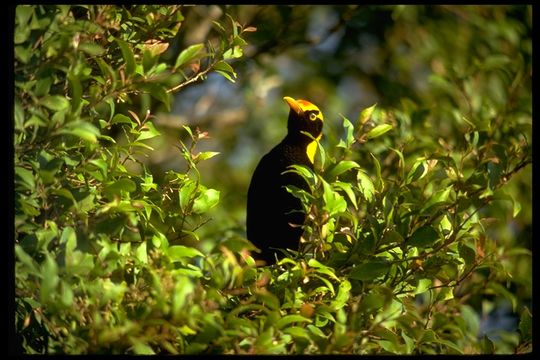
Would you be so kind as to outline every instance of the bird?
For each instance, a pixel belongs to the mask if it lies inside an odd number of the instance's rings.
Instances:
[[[283,258],[282,253],[274,249],[281,248],[288,248],[297,251],[303,231],[302,226],[305,221],[306,216],[302,209],[301,201],[286,190],[285,185],[292,185],[309,192],[309,187],[306,181],[299,175],[293,172],[287,172],[291,165],[304,165],[313,170],[315,154],[317,149],[318,143],[322,136],[324,118],[322,113],[317,106],[308,101],[285,96],[283,100],[287,103],[290,109],[287,124],[287,133],[283,140],[261,158],[253,173],[249,186],[247,196],[246,221],[246,232],[248,240],[262,251],[254,257],[265,261],[266,265],[271,265],[275,263],[276,258]]]

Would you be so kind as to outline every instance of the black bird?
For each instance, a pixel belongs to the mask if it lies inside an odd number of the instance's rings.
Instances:
[[[284,97],[290,108],[287,127],[288,132],[284,139],[268,153],[262,157],[253,174],[247,196],[247,211],[246,222],[248,239],[263,252],[257,257],[265,260],[267,264],[274,264],[276,255],[281,258],[281,253],[271,248],[286,248],[297,250],[303,231],[302,226],[305,220],[305,215],[302,211],[301,201],[286,190],[285,185],[291,185],[309,191],[308,185],[303,178],[297,174],[289,172],[284,173],[292,164],[305,165],[313,169],[314,158],[317,147],[317,141],[322,137],[323,115],[316,105],[304,100],[295,100],[290,97]],[[308,132],[311,137],[303,133]]]

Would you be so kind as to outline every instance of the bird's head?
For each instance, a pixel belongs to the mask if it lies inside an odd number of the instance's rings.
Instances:
[[[306,137],[307,150],[306,151],[309,159],[313,164],[317,145],[317,141],[313,141],[310,137],[301,133],[305,132],[309,133],[314,139],[319,140],[322,135],[322,130],[324,118],[322,113],[317,106],[306,100],[296,100],[287,96],[283,98],[288,104],[290,108],[290,110],[288,121],[288,134],[291,136],[302,136]]]
[[[306,100],[296,100],[290,97],[284,97],[284,100],[288,103],[290,110],[288,121],[288,128],[289,134],[294,134],[304,132],[309,132],[315,139],[320,138],[322,133],[323,121],[323,115],[317,106]]]

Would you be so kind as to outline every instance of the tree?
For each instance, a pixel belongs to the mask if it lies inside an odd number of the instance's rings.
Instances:
[[[468,7],[464,6],[222,6],[21,6],[16,8],[14,136],[15,154],[15,288],[17,351],[27,353],[357,353],[361,354],[510,353],[531,351],[531,197],[531,6]],[[257,100],[272,84],[281,83],[285,95],[299,94],[323,108],[326,122],[315,171],[300,167],[292,169],[307,179],[312,192],[289,189],[303,201],[308,218],[303,246],[273,267],[258,267],[249,252],[258,251],[244,238],[242,202],[256,154],[281,136],[278,124],[286,121],[286,107],[271,106],[282,96],[268,95],[264,104]],[[520,323],[503,332],[491,333],[481,318],[492,310],[507,309]],[[164,116],[175,108],[208,103],[212,98],[225,99],[216,115],[200,110],[201,118],[184,111],[187,124]],[[242,100],[234,121],[226,122],[225,113],[238,93]],[[159,162],[170,154],[183,160],[182,165]],[[231,91],[211,92],[215,83]],[[352,89],[373,89],[358,97]]]

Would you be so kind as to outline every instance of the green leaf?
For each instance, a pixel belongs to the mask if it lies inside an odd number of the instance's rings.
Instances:
[[[489,178],[488,179],[488,183],[489,189],[494,190],[500,182],[500,179],[503,172],[502,166],[498,163],[497,163],[490,161],[487,165],[487,170]]]
[[[358,209],[357,199],[355,193],[353,189],[352,184],[343,182],[336,181],[336,182],[331,183],[334,188],[343,190],[347,195],[349,198],[355,209]]]
[[[363,170],[359,170],[357,173],[357,177],[358,185],[360,189],[360,191],[364,198],[369,202],[371,202],[375,193],[375,188],[371,179]]]
[[[64,307],[69,308],[73,305],[73,301],[74,295],[72,290],[69,284],[64,281],[63,280],[60,284],[61,291],[60,292],[60,299],[61,303]]]
[[[148,121],[143,125],[143,126],[141,130],[140,129],[140,134],[137,138],[136,141],[146,140],[158,136],[162,135],[161,134],[155,127],[152,122]]]
[[[433,227],[429,226],[422,226],[415,231],[411,236],[411,237],[406,240],[406,244],[409,246],[423,248],[429,247],[433,246],[438,238],[439,240],[439,235]]]
[[[71,109],[72,113],[74,113],[78,111],[82,101],[82,92],[83,92],[81,83],[79,77],[71,73],[69,73],[67,78],[71,89]]]
[[[311,186],[316,185],[317,179],[317,178],[313,171],[307,167],[302,165],[290,165],[288,169],[282,174],[291,172],[300,175],[307,183],[311,185]]]
[[[380,136],[387,132],[393,128],[392,125],[386,124],[381,124],[372,129],[367,133],[367,137],[368,139],[372,139]]]
[[[127,178],[122,178],[120,179],[108,184],[103,191],[108,197],[112,197],[115,195],[121,195],[122,192],[132,192],[136,190],[136,183],[131,180]]]
[[[433,207],[446,203],[449,197],[452,187],[448,187],[446,188],[438,191],[429,198],[429,199],[422,208],[421,213],[428,213],[432,211],[433,211]]]
[[[217,62],[214,66],[214,70],[223,76],[228,80],[234,83],[236,78],[237,78],[237,75],[231,65],[230,65],[226,62],[222,60],[222,61]]]
[[[332,216],[344,212],[347,208],[347,204],[344,198],[340,194],[333,190],[329,183],[322,179],[323,187],[323,191],[324,209],[328,212],[329,216]]]
[[[281,329],[288,325],[292,323],[301,322],[307,322],[311,323],[313,321],[312,320],[301,315],[293,314],[291,315],[287,315],[283,317],[276,322],[275,327],[277,329]]]
[[[167,253],[173,262],[175,261],[179,261],[183,258],[191,258],[197,256],[205,257],[203,256],[205,255],[198,250],[198,249],[191,247],[180,245],[173,245],[175,246],[171,246],[167,249]]]
[[[196,198],[193,204],[193,212],[199,214],[206,213],[210,209],[216,206],[219,202],[220,196],[220,191],[213,189],[205,189],[200,196]]]
[[[111,121],[112,124],[123,123],[125,123],[131,125],[132,128],[137,124],[127,116],[122,114],[115,114]]]
[[[428,171],[427,162],[425,157],[419,157],[415,162],[412,167],[407,176],[406,183],[407,184],[409,184],[422,178],[426,175]]]
[[[231,59],[238,58],[242,57],[243,53],[242,47],[240,46],[232,46],[232,47],[226,50],[223,54],[223,59],[226,60]]]
[[[374,261],[368,261],[357,266],[352,269],[349,275],[349,278],[357,280],[361,280],[366,281],[372,280],[389,272],[392,265],[392,263],[386,261],[380,260],[376,260]]]
[[[144,240],[136,249],[135,254],[136,258],[143,263],[146,264],[148,263],[147,248],[146,242]]]
[[[188,209],[188,206],[191,202],[194,194],[197,188],[197,184],[193,181],[192,180],[188,180],[183,184],[179,191],[179,200],[180,206],[183,211],[189,211],[192,209]]]
[[[91,164],[98,168],[104,179],[107,177],[108,169],[108,163],[103,159],[93,159],[89,161],[89,164]]]
[[[235,81],[236,76],[232,77],[231,78],[231,74],[228,73],[221,70],[215,70],[216,72],[224,77],[229,81],[233,83],[235,83],[236,79]]]
[[[332,180],[343,173],[348,171],[354,168],[359,168],[360,166],[354,161],[347,160],[343,160],[331,166],[326,172],[326,179],[330,181]]]
[[[35,182],[34,173],[31,171],[22,167],[17,166],[16,165],[15,170],[16,179],[19,178],[25,186],[26,188],[30,190],[34,190],[35,186]]]
[[[334,279],[339,281],[339,279],[335,274],[332,268],[326,266],[314,259],[310,259],[308,262],[308,265],[316,269],[316,272],[324,274],[329,276]]]
[[[132,49],[130,45],[126,42],[120,39],[116,38],[115,39],[115,40],[118,44],[122,53],[126,67],[125,66],[126,71],[125,72],[128,77],[132,75],[134,73],[136,66],[134,54]]]
[[[76,207],[77,203],[76,200],[70,190],[66,188],[58,188],[60,189],[55,189],[51,190],[51,194],[66,198],[67,199],[73,202],[73,203]]]
[[[448,348],[453,351],[448,352],[448,354],[452,354],[454,352],[461,355],[463,354],[463,350],[458,345],[451,341],[444,339],[442,339],[438,338],[436,342],[444,345],[448,347]]]
[[[34,12],[34,6],[28,5],[17,5],[16,10],[16,25],[19,26],[26,26],[30,18]]]
[[[520,317],[519,326],[520,337],[522,342],[529,341],[533,340],[532,339],[532,315],[530,311],[527,307],[524,307],[524,308],[521,313]]]
[[[357,127],[360,128],[370,119],[373,112],[377,105],[376,102],[375,104],[369,107],[362,110],[359,115],[357,121]]]
[[[348,280],[342,280],[339,286],[338,293],[336,297],[330,304],[331,307],[336,310],[342,308],[347,302],[350,296],[351,284]]]
[[[86,53],[91,56],[100,56],[104,54],[105,53],[105,49],[97,43],[88,41],[82,41],[78,46],[78,50],[80,50]]]
[[[499,54],[495,54],[493,55],[489,55],[485,60],[483,64],[482,63],[483,70],[492,70],[505,67],[508,64],[512,61],[507,55]]]
[[[308,323],[307,328],[310,332],[316,336],[327,339],[329,336],[325,334],[324,333],[320,328],[310,324],[309,325]]]
[[[202,152],[196,155],[195,159],[194,160],[198,162],[198,161],[202,161],[207,160],[214,157],[215,156],[220,154],[220,152],[209,151],[207,152]]]
[[[465,268],[464,272],[465,272],[472,268],[474,265],[476,261],[476,251],[472,248],[464,243],[460,243],[458,246],[458,250],[460,257],[464,260],[465,264]]]
[[[153,54],[150,50],[145,49],[143,52],[143,68],[145,73],[147,73],[153,68],[156,63],[158,58],[157,54]]]
[[[420,294],[428,290],[432,285],[432,279],[419,279],[414,293],[415,295]]]
[[[450,300],[454,298],[453,292],[453,288],[449,287],[442,287],[437,294],[435,301],[436,302],[445,301]]]
[[[461,310],[461,316],[464,320],[470,333],[474,336],[476,337],[478,334],[480,327],[480,321],[479,316],[475,310],[469,305],[462,305]]]
[[[58,266],[55,260],[47,253],[41,267],[41,272],[43,276],[42,278],[40,290],[40,298],[42,303],[47,303],[52,300],[52,296],[56,293],[56,289],[59,282],[58,271]]]
[[[306,329],[299,326],[291,326],[283,330],[283,333],[288,334],[289,334],[295,338],[299,338],[309,340],[311,340],[311,337],[309,333]]]
[[[29,273],[38,277],[42,276],[41,272],[38,269],[38,265],[31,256],[27,254],[24,250],[19,244],[15,244],[15,254],[17,258],[20,262],[26,266],[25,272],[26,271],[30,272]]]
[[[99,129],[90,123],[83,121],[76,121],[67,124],[64,128],[62,128],[57,132],[60,134],[66,134],[76,136],[87,142],[92,143],[96,143],[99,135],[101,134]]]
[[[131,348],[135,355],[154,355],[156,354],[154,350],[147,344],[139,340],[132,340],[135,342],[133,346]]]
[[[24,122],[25,122],[24,110],[19,101],[15,101],[14,104],[14,117],[15,129],[19,130],[23,130],[25,126]]]
[[[345,145],[343,146],[338,145],[338,147],[343,147],[347,149],[350,149],[351,145],[355,142],[354,133],[354,127],[350,120],[341,114],[339,115],[343,118],[343,122],[342,125],[345,130],[346,134],[345,141],[341,140],[340,139],[340,144],[342,143]]]
[[[182,51],[178,56],[176,60],[174,68],[176,69],[200,57],[201,50],[205,49],[204,48],[204,44],[200,43],[199,44],[195,44],[190,46]]]
[[[64,97],[59,95],[50,95],[45,97],[40,100],[41,105],[42,105],[53,111],[59,111],[63,110],[68,109],[70,104],[68,100]]]
[[[404,239],[403,238],[401,234],[395,230],[389,230],[384,233],[383,238],[381,244],[398,244],[402,243]]]
[[[50,88],[53,82],[53,81],[52,77],[47,77],[37,80],[35,87],[34,94],[34,95],[38,97],[42,97],[48,95],[50,91]]]

